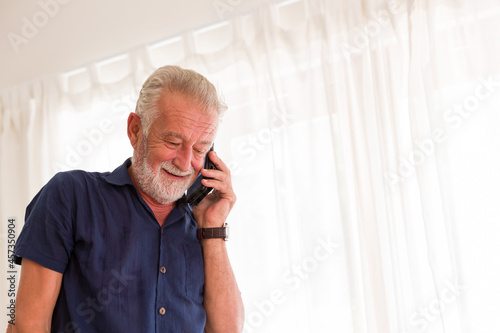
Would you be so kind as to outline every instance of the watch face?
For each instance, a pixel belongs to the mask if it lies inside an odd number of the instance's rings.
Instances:
[[[223,228],[224,226],[225,234],[224,240],[227,241],[229,238],[229,227],[227,223],[224,223]]]

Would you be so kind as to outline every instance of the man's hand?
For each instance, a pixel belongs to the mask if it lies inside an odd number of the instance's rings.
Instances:
[[[194,207],[193,211],[195,218],[198,223],[198,227],[208,228],[215,227],[221,227],[226,220],[228,215],[236,201],[236,196],[232,187],[230,170],[218,156],[213,150],[209,155],[210,160],[214,163],[218,170],[201,169],[201,174],[206,177],[212,178],[214,179],[203,179],[201,183],[205,186],[214,188],[214,190],[205,198],[201,201],[199,205]]]

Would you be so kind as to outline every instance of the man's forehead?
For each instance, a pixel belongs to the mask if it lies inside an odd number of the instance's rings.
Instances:
[[[171,135],[182,135],[187,132],[196,133],[200,135],[210,135],[218,130],[219,121],[218,116],[214,113],[210,114],[193,112],[191,111],[184,112],[180,111],[181,112],[172,111],[174,112],[167,112],[161,115],[154,120],[155,125],[159,128],[160,132]]]
[[[176,92],[166,92],[161,97],[158,103],[158,113],[153,122],[154,131],[162,138],[176,138],[189,141],[196,138],[196,141],[210,144],[214,137],[217,131],[219,123],[219,116],[215,109],[208,111],[203,109],[200,104],[188,96],[184,94]]]
[[[210,110],[206,110],[201,106],[199,104],[189,100],[178,100],[161,103],[160,102],[158,110],[158,118],[162,118],[180,121],[186,123],[191,123],[191,125],[198,127],[217,127],[219,120],[218,112],[214,109]]]

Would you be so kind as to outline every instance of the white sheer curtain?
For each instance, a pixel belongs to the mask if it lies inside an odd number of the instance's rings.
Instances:
[[[187,32],[181,36],[136,49],[117,57],[1,92],[1,183],[2,249],[7,255],[8,218],[16,217],[20,233],[25,206],[51,175],[58,171],[77,168],[95,171],[111,170],[132,153],[125,132],[126,116],[134,109],[137,93],[144,78],[155,68],[168,63],[195,69],[210,78],[224,94],[229,106],[215,145],[218,152],[231,167],[238,201],[230,217],[233,238],[227,243],[246,306],[246,332],[437,332],[442,333],[491,332],[500,327],[499,310],[500,250],[499,239],[500,159],[497,153],[500,143],[498,107],[500,103],[499,39],[500,6],[496,2],[408,1],[344,1],[306,0],[263,5],[244,16],[235,16],[216,25]],[[9,287],[2,278],[4,299]],[[0,264],[7,268],[6,255]]]

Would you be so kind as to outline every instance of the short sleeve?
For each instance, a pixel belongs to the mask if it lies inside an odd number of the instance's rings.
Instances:
[[[27,207],[26,212],[25,223],[17,241],[14,251],[14,259],[19,265],[24,257],[45,267],[63,274],[72,252],[74,242],[73,238],[74,186],[73,177],[67,173],[58,173],[44,186]]]

